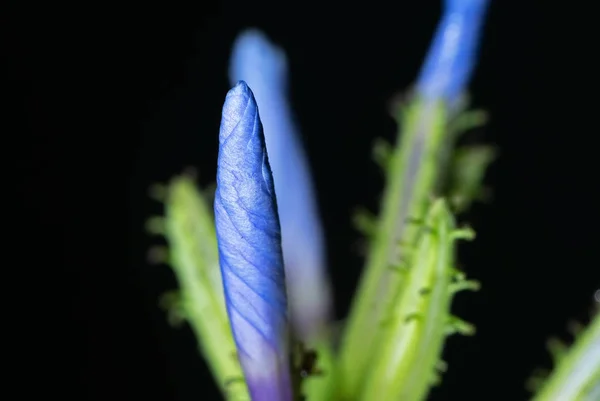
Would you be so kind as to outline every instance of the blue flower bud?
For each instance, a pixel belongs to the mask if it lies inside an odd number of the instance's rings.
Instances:
[[[292,397],[289,363],[286,290],[280,230],[274,186],[264,141],[262,126],[253,94],[245,82],[241,81],[227,94],[223,109],[220,129],[217,183],[214,205],[219,257],[228,314],[237,349],[238,356],[253,401],[290,401]]]
[[[443,100],[450,103],[454,103],[465,89],[470,79],[475,65],[481,27],[489,0],[446,0],[444,13],[440,22],[422,69],[416,86],[418,94],[427,100]]]
[[[287,80],[288,70],[286,57],[283,51],[269,41],[263,33],[255,29],[250,29],[240,33],[233,46],[229,74],[232,85],[239,80],[245,80],[252,88],[261,111],[261,117],[277,196],[282,235],[282,242],[292,323],[295,334],[303,340],[313,339],[329,320],[331,309],[331,293],[325,270],[326,265],[323,234],[308,163],[305,156],[298,132],[294,123],[287,92]]]

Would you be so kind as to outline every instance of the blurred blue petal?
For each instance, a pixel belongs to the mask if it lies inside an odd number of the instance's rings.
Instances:
[[[252,93],[245,82],[239,82],[227,95],[223,108],[219,139],[219,150],[215,204],[215,219],[219,252],[219,258],[228,313],[232,330],[236,343],[238,355],[253,401],[287,401],[292,399],[289,366],[286,290],[276,198],[257,105]]]
[[[466,88],[471,77],[476,61],[481,29],[489,0],[445,0],[444,5],[445,9],[417,82],[417,92],[427,100],[443,100],[451,103],[455,102]]]
[[[318,334],[329,318],[331,306],[330,289],[327,277],[323,234],[308,165],[291,112],[287,91],[287,61],[284,52],[271,43],[264,34],[254,28],[240,33],[233,46],[229,72],[231,84],[243,79],[252,88],[261,111],[261,116],[277,197],[282,233],[282,242],[291,311],[291,317],[295,333],[302,339],[307,340]]]

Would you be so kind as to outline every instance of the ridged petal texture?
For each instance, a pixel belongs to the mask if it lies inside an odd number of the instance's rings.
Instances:
[[[275,193],[257,105],[252,92],[245,82],[241,81],[227,94],[223,108],[219,139],[219,150],[215,204],[215,217],[220,263],[227,309],[238,355],[252,399],[256,401],[287,401],[292,399],[289,366],[286,290],[280,230]]]
[[[300,138],[300,134],[294,121],[287,91],[288,69],[286,56],[282,49],[270,42],[266,35],[256,29],[249,29],[240,33],[233,45],[230,63],[229,77],[232,85],[239,80],[244,80],[252,89],[260,109],[266,144],[273,173],[282,232],[282,242],[292,323],[295,334],[301,339],[307,341],[319,334],[330,318],[331,306],[330,288],[327,275],[323,234],[308,163]]]
[[[416,85],[418,93],[427,100],[443,100],[451,103],[455,102],[465,89],[471,77],[475,64],[482,25],[489,0],[445,0],[445,9]]]

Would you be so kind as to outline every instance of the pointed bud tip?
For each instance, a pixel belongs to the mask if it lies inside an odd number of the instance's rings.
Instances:
[[[245,81],[243,80],[239,80],[233,88],[229,90],[228,94],[227,95],[228,97],[243,96],[248,96],[252,93],[249,87]]]
[[[253,102],[254,96],[252,91],[245,81],[239,80],[234,87],[230,89],[227,93],[223,110],[223,115],[226,115],[231,118],[234,117],[237,119],[241,118],[249,102]]]
[[[252,127],[255,122],[255,117],[257,114],[257,107],[253,93],[245,81],[239,80],[235,86],[228,91],[223,107],[220,134],[219,138],[221,143],[229,137],[235,129],[243,134],[249,134],[253,132]],[[243,119],[244,123],[240,125]]]
[[[239,114],[238,118],[240,118],[248,104],[254,97],[253,93],[245,81],[239,80],[234,87],[230,89],[227,93],[225,103],[223,110],[224,115],[231,113],[237,115]]]

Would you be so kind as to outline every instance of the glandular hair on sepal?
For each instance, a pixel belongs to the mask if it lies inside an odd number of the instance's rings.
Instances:
[[[157,245],[152,247],[148,250],[147,257],[148,263],[156,265],[161,264],[168,263],[169,259],[169,254],[167,246],[161,246]]]
[[[374,161],[379,165],[382,170],[387,171],[391,163],[391,159],[393,156],[393,147],[386,141],[378,137],[374,142],[372,152]]]
[[[152,199],[162,203],[166,201],[167,195],[168,189],[167,191],[167,186],[161,183],[155,183],[150,186],[148,190],[148,196]]]
[[[165,233],[165,221],[164,217],[160,216],[153,216],[146,220],[145,227],[147,233],[154,235],[159,235],[163,236]]]
[[[547,348],[551,355],[554,364],[556,365],[560,363],[564,358],[568,351],[568,346],[564,342],[557,338],[553,337],[547,341]]]
[[[450,292],[454,294],[465,290],[476,291],[478,291],[481,287],[480,283],[478,281],[472,280],[460,280],[462,281],[457,281],[450,284],[449,287]]]
[[[454,230],[451,234],[451,238],[454,240],[467,240],[469,241],[474,239],[476,235],[475,231],[472,228],[468,227],[463,227],[465,228],[461,228]]]
[[[176,290],[172,290],[174,291],[169,291],[163,294],[159,301],[159,307],[167,312],[167,319],[169,324],[173,327],[179,327],[183,324],[187,317],[182,298],[180,291]]]
[[[448,318],[447,325],[445,331],[447,335],[451,335],[457,333],[464,335],[474,335],[476,330],[473,325],[455,316],[451,315]]]
[[[370,211],[364,208],[358,208],[355,212],[353,216],[353,222],[355,226],[361,233],[369,238],[373,238],[377,232],[377,228],[378,224],[377,219]]]
[[[456,137],[473,129],[481,127],[485,125],[489,122],[489,113],[484,110],[470,110],[459,113],[453,120],[449,121],[448,130],[449,135]]]

